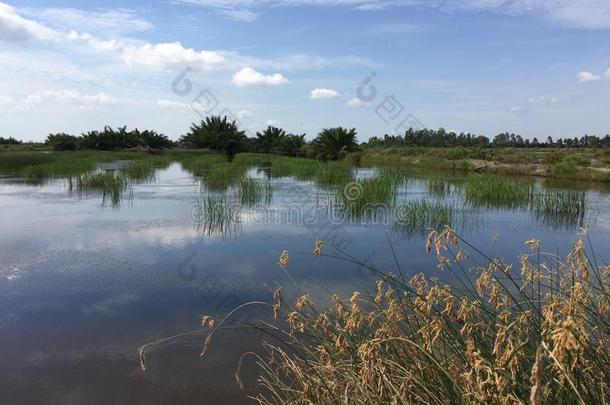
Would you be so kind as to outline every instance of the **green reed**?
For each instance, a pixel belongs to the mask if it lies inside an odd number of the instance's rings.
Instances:
[[[439,230],[447,226],[453,226],[455,221],[456,213],[454,206],[438,200],[432,201],[425,199],[420,200],[403,202],[397,205],[394,210],[394,222],[393,227],[394,231],[404,236],[409,237],[417,235],[425,235],[431,231],[435,230]]]
[[[501,176],[484,175],[486,176],[477,176],[468,178],[462,186],[463,188],[466,201],[474,206],[480,206],[492,208],[520,208],[527,207],[534,191],[534,187],[529,184],[515,182]]]

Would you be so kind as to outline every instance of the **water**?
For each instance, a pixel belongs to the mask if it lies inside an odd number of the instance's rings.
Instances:
[[[195,334],[158,349],[148,357],[146,373],[140,369],[137,347],[162,338],[199,329],[199,315],[208,313],[219,317],[238,305],[253,300],[271,301],[272,291],[280,284],[286,297],[296,296],[295,286],[276,264],[284,248],[292,253],[288,270],[300,288],[323,300],[327,290],[348,296],[356,289],[369,289],[373,280],[367,272],[343,261],[310,255],[315,239],[324,239],[365,261],[392,272],[395,268],[390,242],[404,271],[426,273],[450,279],[450,274],[437,274],[435,258],[424,253],[424,233],[416,231],[398,232],[391,223],[363,224],[356,220],[335,221],[319,213],[313,217],[315,208],[328,202],[328,188],[290,178],[272,178],[273,196],[267,209],[258,205],[240,213],[238,222],[227,229],[206,229],[205,221],[192,213],[206,195],[198,180],[176,163],[158,171],[154,181],[137,184],[124,193],[120,204],[112,205],[95,194],[70,194],[63,180],[34,186],[16,178],[0,179],[0,403],[90,404],[247,403],[247,396],[255,386],[255,371],[249,361],[245,367],[246,391],[239,391],[233,376],[240,354],[258,347],[261,336],[245,330],[227,330],[218,335],[205,358],[199,358],[204,334]],[[542,219],[525,210],[462,207],[462,199],[447,196],[455,201],[461,235],[479,248],[508,260],[525,250],[524,241],[533,238],[543,240],[543,250],[566,253],[577,236],[579,222],[560,218]],[[584,187],[587,199],[586,221],[591,237],[603,257],[610,238],[610,197],[604,192]],[[425,186],[425,178],[415,177],[398,192],[402,199],[435,198]],[[242,312],[239,319],[247,323],[255,317],[270,317],[270,308],[257,307]],[[265,180],[267,171],[250,169],[249,176]],[[365,178],[375,171],[361,169],[356,176]],[[561,187],[584,188],[565,183]],[[329,245],[325,252],[335,252]]]

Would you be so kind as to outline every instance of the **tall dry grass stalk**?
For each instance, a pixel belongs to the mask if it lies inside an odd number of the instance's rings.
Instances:
[[[520,271],[515,271],[510,265],[488,257],[464,241],[448,227],[441,232],[431,232],[425,247],[436,256],[441,270],[453,272],[457,281],[455,286],[444,285],[418,273],[406,280],[404,274],[393,276],[370,268],[379,278],[375,295],[368,297],[357,292],[348,298],[332,297],[332,305],[325,309],[316,308],[309,294],[298,297],[292,307],[284,297],[279,313],[286,320],[285,328],[278,326],[266,331],[275,338],[266,346],[267,356],[258,356],[261,391],[255,399],[262,404],[360,403],[377,404],[432,403],[436,404],[459,403],[539,404],[556,403],[606,404],[610,395],[610,267],[599,267],[592,252],[586,249],[586,237],[577,241],[565,259],[541,252],[539,240],[527,241],[530,251],[519,258]],[[314,247],[314,255],[323,257],[322,244],[319,240]],[[287,265],[288,254],[284,252],[282,262]],[[467,269],[467,261],[472,261],[472,268]],[[345,256],[345,260],[354,261],[353,257]]]
[[[467,403],[496,404],[608,404],[610,396],[610,266],[599,264],[585,232],[566,257],[543,253],[539,240],[526,241],[528,251],[518,258],[519,271],[512,265],[490,257],[462,239],[447,226],[443,231],[430,233],[424,248],[436,257],[440,271],[451,272],[456,281],[451,287],[423,274],[408,276],[398,267],[398,276],[382,272],[345,253],[324,254],[327,243],[316,240],[312,254],[320,258],[344,260],[367,268],[378,278],[375,294],[368,296],[355,291],[350,297],[332,296],[330,307],[317,308],[310,294],[304,293],[292,301],[275,289],[273,303],[253,302],[239,307],[216,325],[204,317],[206,325],[213,326],[204,345],[207,351],[212,337],[237,310],[248,305],[262,305],[270,309],[277,321],[247,324],[270,337],[262,354],[250,352],[240,358],[236,378],[241,386],[240,369],[245,357],[255,357],[260,369],[258,394],[253,398],[261,404],[458,404]],[[289,274],[290,254],[284,250],[279,260],[282,270]],[[144,346],[140,352],[141,364],[146,367],[146,352],[154,346]]]

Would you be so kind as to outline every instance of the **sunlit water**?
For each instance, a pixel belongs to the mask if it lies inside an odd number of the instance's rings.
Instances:
[[[392,246],[403,271],[409,273],[422,272],[437,275],[435,258],[425,253],[423,232],[399,232],[389,223],[338,221],[323,215],[328,193],[311,182],[300,182],[289,178],[271,179],[274,194],[270,202],[239,213],[239,222],[224,230],[206,228],[204,221],[194,218],[193,209],[204,197],[201,184],[177,163],[159,171],[155,181],[134,186],[124,194],[119,206],[106,203],[100,195],[70,195],[64,181],[50,182],[42,186],[30,185],[18,179],[0,179],[0,404],[44,403],[64,404],[244,403],[255,384],[255,375],[246,372],[246,392],[239,391],[233,376],[240,354],[259,347],[261,336],[240,329],[219,334],[206,357],[199,357],[203,335],[195,335],[164,347],[149,355],[147,372],[141,372],[136,349],[147,342],[197,329],[200,314],[210,314],[218,317],[243,303],[254,300],[270,301],[273,290],[280,284],[288,297],[296,295],[295,286],[276,264],[283,249],[292,253],[288,270],[300,288],[323,298],[330,291],[347,296],[356,289],[370,289],[372,278],[366,271],[352,264],[328,258],[316,258],[310,254],[315,239],[327,240],[326,253],[335,254],[334,246],[385,271],[396,271]],[[579,225],[557,219],[547,222],[523,210],[473,209],[464,207],[458,229],[464,238],[489,254],[509,261],[525,248],[523,241],[533,238],[541,239],[545,251],[566,253],[577,234]],[[587,190],[588,211],[585,220],[598,253],[605,256],[610,242],[610,196],[601,191]],[[400,198],[437,198],[428,194],[421,179],[414,179],[400,190]],[[268,317],[269,309],[255,309],[239,318],[247,322],[256,316]],[[250,170],[252,177],[265,178],[265,170]],[[368,177],[372,170],[360,170],[357,176]]]

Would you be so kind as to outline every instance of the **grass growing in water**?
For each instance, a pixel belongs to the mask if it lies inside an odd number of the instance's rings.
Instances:
[[[97,194],[102,194],[104,205],[109,198],[114,207],[119,204],[125,190],[129,187],[130,183],[126,176],[120,173],[108,172],[93,172],[80,174],[68,178],[68,186],[70,193],[75,192],[80,195]]]
[[[400,234],[406,237],[411,237],[415,235],[424,235],[432,230],[440,230],[446,226],[453,226],[454,222],[455,210],[452,206],[440,201],[431,201],[424,199],[423,200],[403,202],[398,205],[394,211],[394,224],[393,229]]]
[[[395,200],[397,187],[392,177],[382,174],[376,176],[351,182],[343,186],[339,186],[337,193],[337,201],[343,205],[347,214],[352,217],[373,217],[380,209],[387,213]]]
[[[191,207],[191,217],[194,221],[198,229],[206,236],[213,236],[218,235],[224,237],[230,236],[238,232],[240,228],[240,220],[239,216],[240,212],[239,206],[236,204],[225,195],[208,194]]]
[[[237,193],[241,204],[247,206],[251,206],[262,203],[270,204],[273,193],[272,184],[268,181],[262,181],[257,179],[247,178],[242,178],[237,184]]]
[[[514,182],[503,177],[495,176],[475,176],[468,179],[463,185],[466,201],[475,206],[480,206],[494,208],[514,208],[527,207],[533,192],[533,186],[528,184]]]
[[[557,227],[572,228],[580,227],[584,226],[587,209],[587,202],[585,192],[569,191],[544,191],[533,195],[531,203],[531,209],[538,220],[545,224]]]

